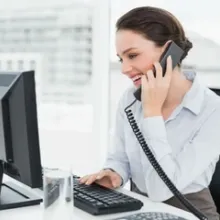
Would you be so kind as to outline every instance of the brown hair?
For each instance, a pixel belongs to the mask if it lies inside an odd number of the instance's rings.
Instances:
[[[142,35],[149,40],[155,42],[156,46],[162,46],[169,40],[174,41],[177,45],[183,49],[185,53],[182,55],[181,61],[187,56],[188,52],[193,46],[191,42],[186,38],[184,30],[181,24],[175,16],[169,12],[163,9],[154,7],[147,6],[145,7],[141,7],[135,8],[129,11],[117,20],[116,27],[117,31],[122,30],[129,30],[133,31]]]

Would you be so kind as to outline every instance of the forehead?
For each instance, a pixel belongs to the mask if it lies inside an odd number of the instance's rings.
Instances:
[[[116,45],[120,45],[124,43],[124,44],[129,43],[129,44],[133,43],[131,44],[136,44],[140,41],[145,41],[145,39],[142,35],[129,30],[120,30],[116,32]]]
[[[151,41],[150,41],[147,39],[142,35],[129,30],[120,30],[116,32],[115,44],[117,52],[118,53],[120,54],[121,53],[130,47],[135,48],[151,47],[155,44]]]

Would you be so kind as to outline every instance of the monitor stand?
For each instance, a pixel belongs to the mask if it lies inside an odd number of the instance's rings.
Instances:
[[[14,183],[3,183],[3,165],[1,161],[0,162],[0,210],[2,210],[16,208],[28,206],[37,205],[41,203],[42,202],[42,198],[39,197],[30,191],[23,188],[19,186]]]

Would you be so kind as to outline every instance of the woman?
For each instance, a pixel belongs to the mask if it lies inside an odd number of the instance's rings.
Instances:
[[[94,174],[85,176],[80,179],[81,183],[90,184],[95,182],[110,188],[116,188],[122,186],[131,178],[135,186],[135,191],[148,196],[151,200],[164,202],[185,209],[173,196],[168,188],[151,165],[135,136],[126,117],[124,110],[134,99],[133,92],[142,85],[141,102],[137,101],[131,108],[138,125],[148,145],[159,163],[176,187],[205,214],[211,219],[219,219],[216,209],[208,188],[219,157],[220,141],[219,135],[220,127],[220,102],[219,97],[199,83],[196,73],[181,71],[181,63],[192,47],[192,43],[186,38],[183,28],[177,19],[167,11],[152,7],[140,7],[129,11],[118,20],[116,26],[116,46],[117,54],[121,62],[122,72],[133,81],[135,87],[126,91],[119,104],[116,121],[115,141],[108,155],[104,169]],[[162,69],[158,61],[166,48],[172,40],[185,51],[179,64],[172,71],[172,59],[168,57],[165,77],[162,76]],[[152,70],[155,66],[156,74],[155,78]]]

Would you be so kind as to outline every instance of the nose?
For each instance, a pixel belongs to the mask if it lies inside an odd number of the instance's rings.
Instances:
[[[127,62],[123,61],[121,65],[121,72],[126,75],[128,75],[132,70],[132,66]]]

